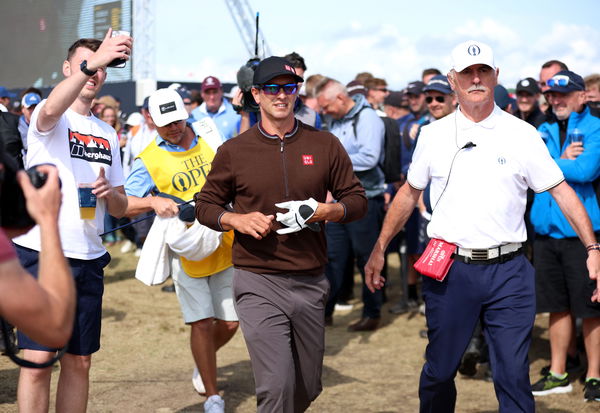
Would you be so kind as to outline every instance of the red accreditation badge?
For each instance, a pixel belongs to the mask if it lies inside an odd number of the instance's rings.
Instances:
[[[447,274],[453,262],[452,258],[451,258],[456,249],[456,245],[439,239],[431,239],[422,255],[414,265],[414,268],[420,273],[424,275],[435,279],[439,281],[443,281]]]
[[[304,165],[314,165],[313,156],[314,155],[302,155],[303,166]]]

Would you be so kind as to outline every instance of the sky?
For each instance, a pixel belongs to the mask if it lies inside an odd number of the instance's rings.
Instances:
[[[450,64],[450,52],[458,43],[472,39],[488,43],[494,51],[496,65],[500,70],[499,82],[511,89],[524,77],[538,78],[540,66],[549,59],[560,59],[581,76],[600,72],[600,0],[545,1],[537,0],[511,0],[493,1],[451,0],[447,1],[363,0],[328,1],[247,0],[252,10],[260,12],[260,26],[272,55],[283,55],[293,51],[303,56],[308,68],[306,76],[319,73],[346,83],[353,79],[356,73],[366,71],[385,79],[392,90],[400,90],[411,81],[419,79],[424,68],[435,67],[447,74]],[[156,0],[156,74],[159,81],[200,81],[208,75],[214,75],[224,82],[235,82],[237,71],[250,57],[224,0]]]

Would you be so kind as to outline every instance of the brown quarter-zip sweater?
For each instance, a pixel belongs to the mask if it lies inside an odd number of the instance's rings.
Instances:
[[[367,211],[367,202],[363,188],[354,174],[351,162],[344,148],[335,136],[327,132],[319,131],[298,121],[294,129],[282,139],[269,135],[257,125],[246,132],[224,143],[218,150],[204,186],[195,196],[196,206],[196,216],[200,223],[221,232],[220,218],[229,203],[233,203],[233,212],[243,214],[257,211],[269,215],[288,211],[275,207],[275,203],[294,200],[299,201],[312,198],[324,204],[328,190],[345,207],[345,215],[341,222],[349,222],[361,218]],[[291,234],[280,235],[273,231],[260,241],[236,231],[233,249],[233,263],[235,267],[256,273],[272,274],[287,273],[322,274],[327,261],[326,242],[323,223],[321,232],[314,232],[307,228]],[[276,230],[282,226],[275,220]]]

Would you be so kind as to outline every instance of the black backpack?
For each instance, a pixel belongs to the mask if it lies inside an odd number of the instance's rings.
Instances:
[[[384,124],[385,129],[384,138],[384,158],[383,163],[379,165],[384,173],[386,183],[396,182],[401,180],[401,154],[400,133],[397,121],[388,117],[380,117]],[[352,120],[353,131],[356,139],[356,124],[361,111],[368,107],[365,106],[358,111],[354,116]]]

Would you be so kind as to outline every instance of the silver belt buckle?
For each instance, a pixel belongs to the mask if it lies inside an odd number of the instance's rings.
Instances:
[[[488,260],[488,250],[486,249],[472,249],[471,254],[471,259],[474,260]]]

